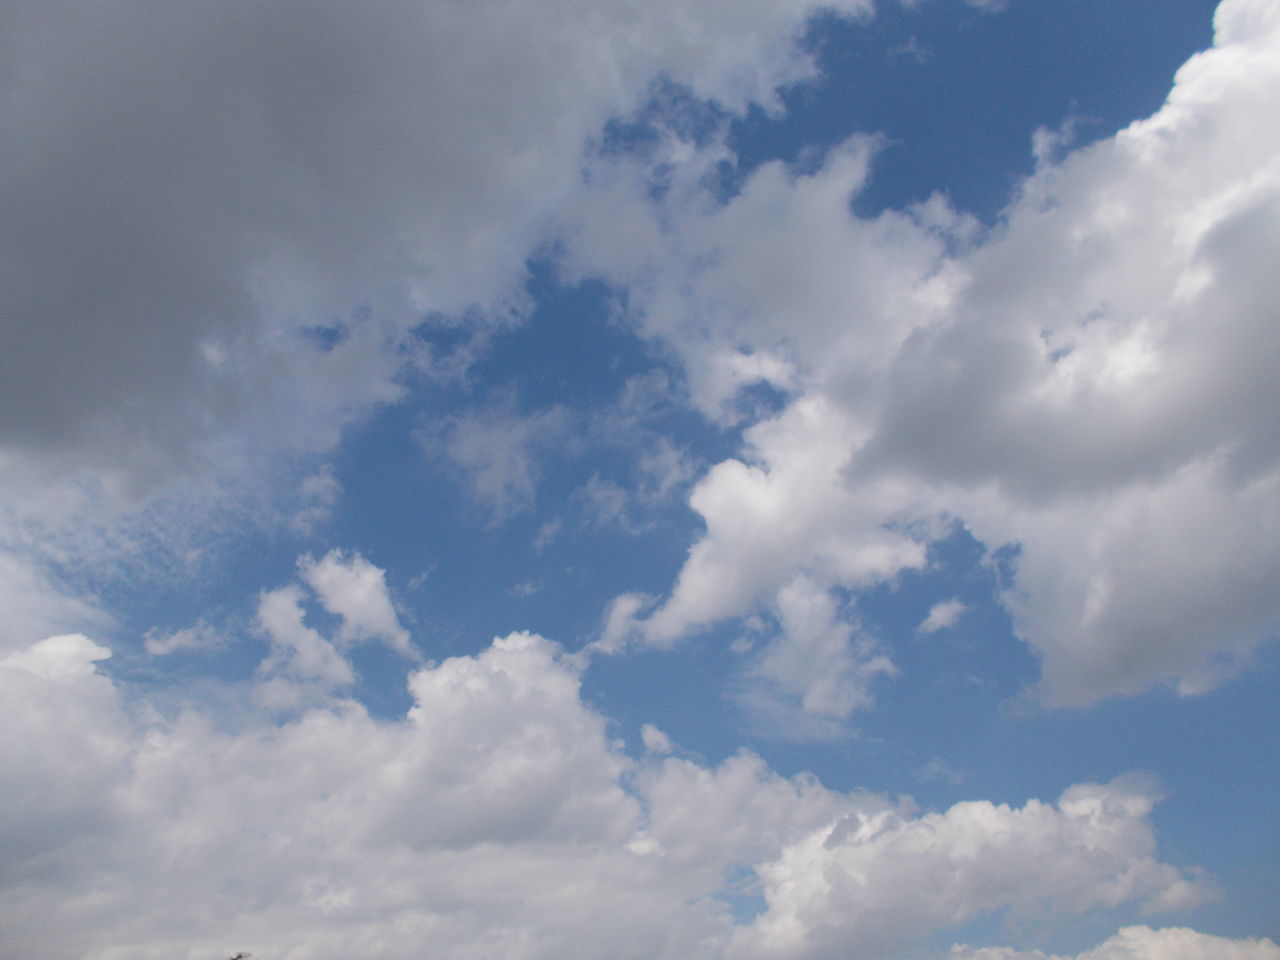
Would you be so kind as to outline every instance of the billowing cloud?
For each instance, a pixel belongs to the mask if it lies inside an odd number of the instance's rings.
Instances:
[[[670,744],[649,729],[649,757],[640,763],[619,752],[605,719],[581,699],[578,671],[553,643],[529,634],[511,634],[481,652],[417,670],[408,681],[415,705],[399,719],[376,720],[350,699],[328,696],[282,725],[245,722],[228,731],[196,711],[168,718],[136,706],[93,665],[110,652],[81,636],[55,637],[0,661],[0,684],[10,717],[0,772],[8,798],[0,822],[6,855],[0,886],[8,946],[32,959],[132,957],[222,960],[236,950],[311,958],[402,957],[430,943],[433,957],[706,958],[869,956],[969,917],[1037,905],[1072,912],[1139,899],[1167,908],[1195,900],[1199,881],[1154,858],[1148,788],[1128,782],[1073,787],[1054,805],[1031,801],[1019,808],[972,802],[922,816],[874,794],[830,792],[811,777],[783,778],[745,751],[713,766],[662,754]],[[295,598],[282,591],[264,597],[263,626],[300,649]],[[767,908],[753,921],[734,921],[728,900],[740,895],[743,870],[757,877]]]
[[[892,663],[875,642],[858,634],[857,625],[844,617],[830,593],[805,577],[799,577],[779,591],[775,605],[780,632],[755,659],[749,669],[751,677],[764,683],[757,696],[779,695],[796,700],[803,711],[836,720],[847,719],[855,709],[869,707],[873,700],[872,685],[877,677],[896,673]]]
[[[944,813],[905,820],[893,811],[841,820],[784,849],[777,859],[759,866],[768,909],[734,937],[743,957],[892,957],[907,930],[934,929],[1003,908],[1026,911],[1044,907],[1073,912],[1145,898],[1154,909],[1191,906],[1203,900],[1209,892],[1184,878],[1177,869],[1153,859],[1154,838],[1145,818],[1153,803],[1149,792],[1136,783],[1073,786],[1053,805],[1032,801],[1019,810],[982,801],[958,804]]]
[[[305,612],[303,608],[305,597],[302,588],[295,584],[260,594],[255,624],[271,644],[272,654],[260,667],[260,671],[267,679],[267,699],[274,705],[289,707],[296,698],[295,684],[316,685],[325,693],[352,685],[355,676],[351,666],[330,640],[304,622]]]
[[[1079,954],[1074,960],[1275,960],[1280,957],[1280,946],[1267,939],[1232,939],[1204,934],[1185,928],[1152,929],[1145,926],[1126,927],[1097,947]],[[1008,948],[971,948],[958,946],[951,949],[951,960],[1068,960],[1064,957],[1051,956],[1040,951],[1021,951]]]
[[[1156,114],[1079,150],[1067,134],[1033,133],[1034,170],[990,229],[940,197],[868,218],[853,212],[885,142],[872,131],[791,165],[769,161],[738,177],[730,138],[784,105],[779,87],[813,77],[828,23],[813,13],[870,15],[871,0],[514,0],[343,4],[13,0],[0,11],[0,285],[0,851],[5,949],[27,960],[223,960],[239,951],[304,960],[510,957],[516,960],[888,960],[1031,919],[1040,928],[1187,910],[1216,896],[1214,879],[1161,853],[1157,783],[1140,776],[1070,784],[1121,755],[1089,745],[1010,780],[924,716],[883,732],[866,777],[919,781],[934,805],[821,783],[799,751],[739,749],[732,724],[688,728],[742,707],[777,739],[842,735],[907,658],[869,624],[867,596],[928,575],[929,547],[961,527],[999,557],[1000,600],[1041,665],[1043,702],[1074,705],[1163,684],[1190,695],[1230,677],[1280,625],[1280,347],[1274,308],[1280,300],[1280,10],[1272,0],[1222,0],[1213,48],[1189,60]],[[603,278],[616,317],[585,287],[577,321],[632,324],[640,373],[587,338],[580,358],[622,389],[610,410],[530,389],[521,363],[473,364],[491,338],[537,314],[544,266],[552,284]],[[360,553],[292,543],[322,528],[381,557],[387,545],[377,457],[414,441],[460,473],[493,524],[470,541],[441,510],[413,509],[430,535],[393,577]],[[1129,926],[1074,960],[1277,960],[1275,944]],[[604,609],[599,638],[572,653],[530,631],[464,647],[468,617],[508,617],[507,604],[578,637],[603,595],[632,587]],[[492,528],[551,499],[539,471],[566,447],[577,469],[554,510],[512,530]],[[733,617],[744,623],[730,651],[700,650],[677,666],[657,652]],[[351,424],[413,392],[413,433],[373,430],[336,451]],[[452,653],[427,663],[409,632],[437,603]],[[974,580],[940,591],[918,632],[955,625]],[[953,960],[1047,960],[1046,955],[981,944],[953,948]],[[656,669],[608,672],[592,655],[640,649]],[[664,568],[691,518],[702,523],[679,570]],[[587,541],[615,561],[589,569],[571,554]],[[407,580],[423,610],[404,607],[392,587]],[[859,770],[855,747],[821,762]],[[690,140],[685,107],[711,121]],[[493,610],[465,609],[493,585]],[[456,576],[422,579],[457,558]]]
[[[732,460],[716,465],[696,486],[689,502],[707,523],[706,536],[692,548],[669,598],[644,623],[645,636],[653,645],[668,645],[695,628],[744,611],[791,580],[799,567],[822,584],[867,585],[893,576],[903,569],[923,566],[925,547],[908,529],[887,527],[885,511],[909,505],[910,487],[892,479],[855,488],[843,480],[848,447],[842,442],[850,425],[843,411],[822,397],[805,396],[776,418],[756,426],[746,433],[750,462]]]
[[[385,579],[385,573],[356,552],[349,557],[336,548],[317,561],[307,554],[298,559],[299,576],[323,610],[340,619],[330,637],[306,623],[308,594],[299,582],[259,593],[255,621],[256,630],[270,643],[270,653],[257,669],[258,684],[254,692],[259,703],[274,711],[292,713],[352,688],[357,676],[346,654],[356,644],[379,641],[404,656],[418,660],[407,630],[399,623]],[[173,636],[185,640],[185,630]]]
[[[385,579],[385,572],[356,552],[348,558],[341,550],[333,549],[318,561],[307,555],[299,560],[299,571],[302,579],[314,592],[325,610],[342,618],[336,639],[344,645],[367,641],[381,641],[402,654],[411,653],[408,631],[399,622]]]
[[[858,588],[922,564],[924,545],[957,518],[990,548],[1019,547],[1005,599],[1018,632],[1043,661],[1043,696],[1049,704],[1081,703],[1166,683],[1185,693],[1208,689],[1233,672],[1280,623],[1280,434],[1277,430],[1276,252],[1280,246],[1280,133],[1269,118],[1280,91],[1280,10],[1264,0],[1225,0],[1216,12],[1216,45],[1185,63],[1158,113],[1055,162],[1045,154],[993,229],[983,232],[940,199],[866,220],[851,213],[848,200],[865,182],[874,141],[855,138],[814,172],[765,165],[726,203],[707,195],[702,177],[719,156],[690,146],[670,191],[655,201],[645,191],[646,169],[634,160],[602,164],[596,204],[584,207],[574,239],[578,268],[631,286],[638,326],[676,348],[686,365],[695,399],[709,417],[732,416],[741,387],[763,382],[786,398],[785,409],[748,430],[743,454],[710,469],[689,498],[707,526],[667,596],[640,626],[652,643],[667,644],[710,623],[770,604],[799,573],[828,588]]]

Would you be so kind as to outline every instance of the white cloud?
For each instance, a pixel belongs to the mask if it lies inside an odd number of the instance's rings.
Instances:
[[[642,624],[649,643],[668,645],[691,630],[728,616],[742,614],[794,577],[798,567],[821,583],[867,585],[924,564],[924,545],[905,530],[887,528],[885,513],[909,505],[910,488],[892,480],[855,489],[844,482],[849,433],[854,429],[845,413],[821,396],[808,396],[796,402],[775,420],[756,425],[747,432],[749,462],[730,460],[717,465],[694,487],[689,503],[706,521],[706,535],[692,549],[669,598]]]
[[[1074,913],[1144,897],[1163,906],[1191,906],[1211,893],[1153,858],[1154,836],[1145,819],[1153,801],[1149,793],[1133,784],[1114,782],[1109,785],[1081,785],[1069,789],[1054,806],[1033,800],[1016,809],[983,801],[958,804],[947,811],[909,820],[893,811],[851,816],[785,848],[779,857],[758,867],[768,907],[749,927],[736,932],[735,941],[742,957],[892,957],[904,939],[904,931],[934,929],[1004,908],[1022,912],[1047,908]]]
[[[292,684],[317,685],[324,693],[350,685],[356,680],[352,667],[328,639],[304,623],[304,593],[298,585],[291,585],[272,591],[264,591],[259,597],[256,624],[272,646],[271,656],[259,666],[267,687],[264,694],[272,706],[290,708],[296,705]]]
[[[9,654],[0,661],[8,669],[21,670],[49,681],[67,681],[94,674],[94,662],[109,658],[111,654],[109,649],[94,643],[82,634],[72,634],[49,637],[21,650]]]
[[[877,677],[893,675],[897,670],[875,643],[859,635],[857,626],[843,618],[831,594],[808,578],[800,576],[779,591],[775,602],[781,634],[762,650],[749,667],[749,675],[765,683],[765,695],[772,691],[786,698],[794,698],[805,712],[836,720],[846,720],[855,709],[869,707],[873,700],[871,686]]]
[[[298,566],[301,578],[315,593],[320,602],[328,612],[342,617],[337,639],[340,644],[347,645],[367,641],[379,641],[407,656],[413,655],[408,632],[399,622],[385,579],[385,572],[356,552],[347,558],[341,550],[333,549],[318,561],[308,555],[300,558]]]
[[[147,631],[144,637],[144,645],[147,652],[154,656],[162,656],[185,650],[207,650],[223,643],[225,639],[219,631],[207,622],[202,620],[193,626],[166,632],[156,628]]]
[[[655,754],[670,754],[674,748],[669,736],[652,724],[643,724],[641,730],[641,735],[645,749]]]
[[[396,958],[418,950],[426,937],[441,960],[482,957],[746,960],[786,941],[790,958],[865,955],[994,910],[1042,904],[1069,912],[1145,899],[1192,901],[1198,884],[1154,857],[1148,790],[1125,783],[1073,787],[1055,806],[1031,802],[1019,809],[974,802],[922,817],[873,794],[830,792],[808,776],[784,779],[744,752],[714,766],[654,754],[638,765],[617,751],[604,718],[582,701],[577,671],[554,644],[530,634],[512,634],[482,652],[419,669],[408,680],[415,704],[403,718],[376,721],[353,701],[324,695],[289,722],[224,729],[194,711],[171,717],[135,707],[92,665],[108,651],[82,637],[60,637],[0,661],[0,688],[12,725],[0,748],[0,780],[10,799],[0,814],[0,839],[7,853],[0,886],[8,946],[33,960],[68,956],[221,959],[237,950],[332,960],[342,957]],[[260,618],[272,638],[303,656],[296,587],[264,595]],[[743,870],[756,871],[769,908],[751,924],[735,923],[723,897],[735,896]]]
[[[652,606],[654,598],[643,594],[631,593],[618,596],[611,601],[606,611],[600,637],[587,648],[609,654],[620,652],[638,636],[638,618],[640,613]]]
[[[356,552],[349,557],[336,548],[317,561],[307,554],[298,559],[299,575],[323,608],[340,619],[332,639],[305,623],[307,593],[298,582],[259,594],[255,626],[271,645],[269,656],[257,667],[256,700],[272,711],[288,714],[329,700],[340,691],[348,690],[356,681],[355,669],[343,652],[360,643],[381,642],[409,659],[420,660],[411,644],[408,632],[400,625],[385,580],[385,573]]]
[[[858,589],[922,565],[924,544],[958,518],[988,547],[1019,546],[1005,598],[1018,632],[1043,661],[1043,697],[1051,704],[1082,703],[1167,683],[1185,694],[1207,689],[1239,668],[1280,623],[1280,443],[1275,261],[1280,236],[1280,130],[1270,119],[1280,91],[1280,10],[1259,0],[1225,0],[1217,10],[1217,46],[1188,60],[1156,115],[1056,161],[1044,154],[994,229],[983,234],[939,198],[907,211],[858,219],[847,202],[866,180],[874,141],[856,138],[808,174],[766,163],[725,203],[708,196],[702,178],[724,148],[669,150],[657,162],[677,165],[669,192],[656,201],[645,193],[646,169],[632,160],[602,164],[570,242],[579,270],[630,286],[634,322],[676,349],[686,366],[694,400],[713,420],[738,417],[740,388],[763,381],[782,393],[788,405],[748,430],[742,456],[711,467],[689,499],[707,525],[667,596],[643,626],[649,643],[668,644],[717,620],[751,614],[800,574],[828,588]]]
[[[1232,939],[1204,934],[1185,928],[1171,928],[1155,930],[1145,926],[1126,927],[1099,946],[1081,953],[1075,960],[1277,960],[1280,956],[1280,947],[1268,939]],[[1068,960],[1063,957],[1051,956],[1039,951],[1020,951],[1008,948],[973,948],[957,946],[951,950],[951,960]]]
[[[926,617],[917,628],[920,633],[931,633],[954,626],[967,608],[965,604],[956,598],[934,604]]]

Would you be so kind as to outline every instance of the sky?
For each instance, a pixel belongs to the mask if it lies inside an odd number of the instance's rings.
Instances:
[[[0,503],[0,960],[347,960],[595,960],[1280,960],[1280,699],[1280,124],[1280,6],[1270,0],[490,0],[351,4],[15,0],[0,7]]]

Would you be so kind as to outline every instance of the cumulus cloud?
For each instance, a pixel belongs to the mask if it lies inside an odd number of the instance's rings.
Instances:
[[[775,693],[789,699],[793,697],[804,712],[835,720],[846,720],[855,709],[869,707],[873,700],[871,686],[877,677],[895,674],[895,667],[874,641],[859,635],[857,626],[844,618],[830,593],[805,577],[799,577],[780,590],[775,601],[780,634],[759,653],[748,669],[751,677],[764,682],[764,695]]]
[[[642,741],[646,750],[658,754],[667,754],[672,752],[674,748],[668,735],[652,724],[644,724],[641,729]]]
[[[207,650],[222,644],[225,640],[224,636],[210,624],[203,620],[193,626],[170,631],[163,631],[156,628],[147,631],[144,637],[144,645],[147,652],[154,656],[163,656],[184,650],[192,651]]]
[[[261,632],[271,642],[272,654],[260,667],[260,673],[272,680],[269,699],[278,705],[287,705],[288,691],[280,681],[282,677],[295,682],[317,685],[326,692],[353,684],[355,676],[351,666],[330,641],[313,628],[304,623],[304,593],[298,585],[291,585],[276,590],[265,591],[260,595],[257,610],[256,623]]]
[[[256,630],[270,643],[269,656],[258,665],[255,697],[269,710],[291,713],[322,701],[349,689],[356,681],[356,672],[346,654],[356,644],[379,641],[407,658],[419,659],[410,642],[409,632],[399,623],[385,580],[385,572],[355,552],[349,557],[336,548],[317,561],[307,554],[298,559],[299,576],[321,607],[340,621],[330,637],[306,623],[308,593],[299,582],[259,593],[255,621]],[[151,652],[168,652],[175,639],[187,640],[183,630],[159,641],[167,647]]]
[[[1185,928],[1171,928],[1155,930],[1145,926],[1126,927],[1097,947],[1079,954],[1074,960],[1273,960],[1280,957],[1280,947],[1268,939],[1232,939],[1204,934]],[[973,948],[956,945],[950,953],[951,960],[1068,960],[1064,957],[1051,956],[1040,951],[1020,951],[1008,948]]]
[[[821,583],[854,586],[871,584],[924,564],[925,546],[910,530],[886,526],[885,506],[907,506],[910,489],[894,480],[854,488],[843,481],[848,447],[840,440],[853,427],[844,412],[824,398],[806,395],[773,420],[759,424],[747,431],[748,459],[718,463],[694,488],[689,503],[706,522],[706,534],[693,548],[669,596],[643,624],[645,637],[654,645],[668,645],[697,627],[746,611],[793,579],[798,568]]]
[[[475,656],[454,657],[411,674],[412,708],[400,719],[376,720],[337,690],[283,724],[222,729],[196,711],[169,718],[133,706],[93,664],[110,652],[82,636],[55,637],[0,660],[0,688],[12,718],[0,769],[7,797],[0,824],[7,857],[0,878],[7,943],[26,958],[222,958],[237,950],[325,958],[405,956],[429,940],[434,955],[449,959],[499,954],[531,958],[750,958],[787,946],[789,958],[864,955],[987,912],[1042,903],[1068,912],[1154,897],[1166,906],[1195,900],[1197,881],[1154,858],[1148,789],[1129,783],[1074,786],[1054,806],[1032,801],[1020,809],[973,802],[923,816],[875,794],[830,792],[810,776],[783,778],[745,751],[713,766],[661,754],[668,744],[651,728],[645,735],[655,753],[639,764],[618,752],[605,719],[582,700],[577,667],[552,642],[524,633],[501,638]],[[278,590],[263,604],[263,626],[301,651],[294,595]],[[727,904],[744,869],[757,876],[768,908],[752,922],[735,922]],[[891,936],[886,917],[906,919]]]
[[[1152,857],[1155,841],[1145,817],[1152,805],[1150,793],[1132,783],[1071,787],[1054,806],[1033,800],[1016,809],[983,801],[958,804],[945,812],[908,820],[893,811],[841,820],[784,849],[779,857],[758,867],[768,907],[749,927],[734,934],[743,957],[892,957],[906,930],[934,929],[1003,908],[1026,912],[1047,907],[1072,913],[1140,898],[1162,907],[1195,905],[1210,893]]]
[[[40,639],[61,631],[77,630],[90,631],[105,628],[112,619],[97,606],[57,585],[44,569],[27,554],[10,552],[0,548],[0,609],[5,613],[0,619],[0,653],[15,649],[23,649]]]
[[[301,578],[311,588],[322,605],[328,612],[342,618],[336,640],[345,645],[366,641],[381,641],[400,653],[408,655],[412,654],[408,632],[399,622],[385,579],[385,572],[356,552],[348,558],[341,550],[333,549],[318,561],[309,556],[301,558],[298,565]]]
[[[1280,622],[1280,512],[1280,434],[1277,430],[1276,250],[1280,249],[1280,134],[1269,118],[1280,89],[1280,11],[1263,0],[1225,0],[1216,12],[1216,45],[1184,64],[1162,109],[1113,136],[1055,159],[1044,154],[993,229],[984,233],[940,199],[866,220],[851,213],[848,199],[865,183],[876,141],[861,137],[834,151],[816,171],[766,163],[726,202],[707,193],[703,174],[721,159],[715,149],[688,146],[666,194],[651,197],[642,161],[602,162],[594,203],[584,204],[571,243],[579,270],[631,286],[634,322],[676,349],[688,372],[694,402],[713,420],[731,415],[743,386],[764,383],[785,397],[785,408],[748,429],[741,457],[716,464],[695,486],[689,502],[707,524],[668,594],[642,626],[650,643],[667,644],[722,618],[742,616],[770,603],[797,574],[843,590],[889,580],[923,562],[924,545],[957,518],[988,547],[1019,546],[1005,598],[1017,631],[1043,661],[1042,696],[1050,704],[1085,703],[1166,683],[1187,694],[1210,688],[1237,669]]]

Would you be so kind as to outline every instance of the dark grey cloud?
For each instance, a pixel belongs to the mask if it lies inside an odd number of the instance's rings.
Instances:
[[[307,416],[335,416],[340,403],[310,409],[311,390],[287,376],[341,381],[347,346],[318,367],[291,333],[300,326],[348,321],[357,311],[371,313],[384,346],[428,312],[509,307],[527,257],[578,180],[578,153],[610,114],[631,108],[660,73],[736,108],[772,97],[774,85],[806,75],[813,67],[791,42],[810,4],[744,3],[727,15],[707,4],[614,2],[165,4],[114,0],[87,5],[54,1],[7,3],[0,13],[3,70],[0,103],[0,217],[6,238],[0,258],[0,458],[44,461],[62,471],[89,464],[141,475],[191,461],[201,444],[272,405],[288,407],[294,424],[277,425],[277,441]]]

